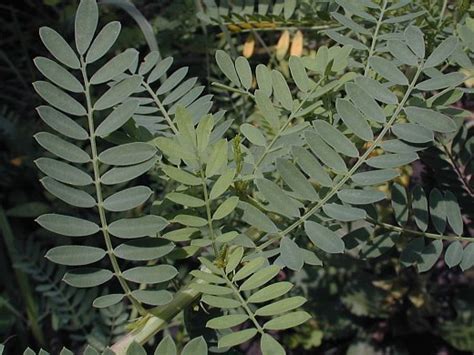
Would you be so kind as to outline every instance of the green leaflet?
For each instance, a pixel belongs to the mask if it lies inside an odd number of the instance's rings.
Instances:
[[[388,48],[391,54],[397,59],[404,64],[412,66],[416,66],[418,63],[418,59],[409,48],[405,43],[399,40],[388,40]]]
[[[239,202],[239,198],[236,196],[234,196],[227,199],[217,208],[212,217],[213,220],[218,220],[222,219],[226,217],[234,211],[237,206]]]
[[[149,187],[145,186],[136,186],[117,192],[110,196],[105,199],[103,204],[105,209],[109,211],[116,212],[126,211],[134,208],[144,203],[154,193]]]
[[[207,355],[208,353],[208,347],[206,343],[206,342],[202,336],[195,338],[188,342],[184,347],[182,351],[181,355]]]
[[[147,355],[145,349],[139,344],[133,340],[129,346],[128,347],[126,353],[126,355]]]
[[[138,52],[133,49],[128,49],[111,59],[99,69],[98,69],[90,79],[90,83],[93,85],[101,84],[110,81],[126,71],[138,57]]]
[[[223,309],[230,309],[240,307],[241,305],[239,301],[229,298],[217,296],[209,295],[205,295],[201,298],[202,302],[203,302],[213,307]]]
[[[38,57],[34,59],[35,65],[43,75],[53,83],[60,87],[64,89],[75,93],[79,93],[84,91],[82,84],[71,74],[63,67],[55,62],[47,58],[42,57]]]
[[[456,37],[452,36],[447,38],[436,48],[434,50],[431,54],[427,59],[424,65],[424,68],[430,68],[438,65],[445,61],[454,51],[458,45],[458,41]]]
[[[86,163],[90,161],[89,155],[83,150],[75,145],[64,140],[50,133],[44,132],[40,132],[34,135],[34,137],[41,146],[55,155],[61,158],[69,161],[75,163]]]
[[[247,328],[249,329],[242,330],[225,335],[220,338],[219,337],[218,346],[220,348],[230,347],[233,346],[238,345],[247,341],[248,341],[254,337],[257,333],[257,329],[253,328]]]
[[[109,294],[107,295],[101,296],[96,298],[93,302],[93,306],[96,308],[106,308],[121,302],[125,295],[121,294]]]
[[[417,107],[408,107],[404,109],[407,116],[409,120],[413,122],[421,125],[427,128],[437,132],[447,133],[456,131],[457,129],[456,123],[447,116],[433,110]]]
[[[358,157],[359,153],[356,147],[346,136],[333,126],[325,121],[321,120],[314,120],[312,123],[315,129],[318,134],[324,141],[338,152],[347,156],[352,157]]]
[[[228,287],[209,284],[202,284],[194,283],[196,284],[192,284],[192,288],[204,294],[212,295],[217,296],[228,295],[234,292],[233,291],[233,290]]]
[[[456,72],[452,72],[454,73],[450,73],[433,77],[417,84],[415,88],[419,90],[426,91],[430,91],[442,89],[450,87],[455,87],[461,84],[466,80],[466,76],[462,73]]]
[[[365,77],[357,77],[354,82],[358,85],[373,98],[381,102],[388,104],[398,104],[398,97],[387,88],[377,81],[373,79]]]
[[[361,189],[343,189],[337,193],[337,195],[341,201],[352,204],[361,205],[374,203],[385,199],[385,194],[380,191],[369,189],[365,190]]]
[[[45,256],[49,260],[55,263],[63,265],[76,266],[91,264],[100,260],[106,255],[106,252],[102,249],[96,247],[73,245],[68,245],[62,246],[55,247],[49,250]]]
[[[235,270],[240,263],[244,254],[244,248],[242,247],[236,247],[230,254],[227,260],[227,263],[225,269],[226,274],[228,274]]]
[[[238,87],[240,86],[240,82],[232,60],[229,55],[225,52],[221,50],[217,50],[215,56],[216,61],[219,67],[219,68],[222,72],[228,79],[232,81],[232,83]]]
[[[331,15],[334,18],[340,23],[344,26],[358,33],[364,34],[366,35],[370,35],[370,31],[364,27],[354,21],[349,17],[336,12],[332,12]]]
[[[263,303],[274,299],[282,296],[289,292],[293,286],[293,284],[289,282],[284,281],[282,282],[278,282],[265,287],[256,292],[250,296],[247,300],[247,302],[252,303]]]
[[[460,265],[460,266],[463,272],[469,269],[473,266],[474,266],[474,243],[469,243],[464,249],[462,259]]]
[[[292,76],[299,90],[306,92],[310,90],[313,85],[307,74],[305,69],[301,58],[293,56],[291,56],[289,60],[289,68],[291,72],[291,76]]]
[[[267,283],[277,275],[280,271],[280,267],[277,265],[272,265],[259,270],[256,272],[245,281],[240,287],[240,291],[246,291],[254,289],[262,286]]]
[[[319,197],[317,193],[313,187],[309,182],[305,176],[292,163],[285,159],[277,159],[276,165],[277,169],[282,177],[286,184],[304,200],[315,201],[319,199]]]
[[[344,161],[339,154],[323,141],[319,135],[310,131],[305,131],[305,139],[308,144],[315,155],[326,165],[338,173],[343,173],[341,174],[348,172],[347,167]]]
[[[243,87],[247,90],[251,89],[252,81],[252,74],[250,66],[248,61],[245,57],[241,56],[240,56],[236,59],[235,64],[235,68],[241,83]]]
[[[364,219],[366,218],[366,214],[365,210],[344,205],[333,203],[323,205],[323,210],[326,215],[339,221],[347,222]]]
[[[418,159],[418,155],[415,153],[398,153],[394,154],[385,154],[377,156],[370,158],[366,161],[366,164],[372,167],[382,169],[387,169],[399,167],[410,163]]]
[[[139,88],[142,81],[142,76],[134,75],[116,84],[109,89],[95,102],[94,106],[94,110],[104,110],[122,102]]]
[[[285,355],[286,353],[283,347],[270,335],[266,334],[262,334],[261,339],[260,346],[262,354],[263,355]]]
[[[192,186],[201,185],[202,182],[201,179],[187,172],[175,167],[166,165],[162,165],[162,171],[172,179],[183,184]]]
[[[155,306],[159,306],[167,304],[172,301],[173,297],[172,293],[166,290],[132,290],[132,296],[140,302],[150,305]]]
[[[253,144],[260,146],[265,146],[267,142],[266,143],[266,139],[261,131],[257,128],[249,124],[245,123],[240,126],[240,130],[243,135]]]
[[[96,201],[91,195],[84,191],[70,187],[59,182],[52,178],[48,177],[44,177],[44,178],[40,180],[43,185],[47,191],[63,201],[73,206],[84,208],[90,208],[96,206]]]
[[[178,193],[172,192],[168,194],[167,193],[166,198],[176,203],[180,204],[184,206],[193,207],[201,207],[205,205],[205,201],[199,198],[193,196],[187,195],[183,193]]]
[[[417,124],[407,123],[398,123],[393,125],[391,129],[393,134],[399,138],[407,142],[412,143],[416,143],[420,144],[430,142],[434,140],[434,135],[433,131]]]
[[[429,220],[428,203],[425,193],[422,187],[417,184],[412,191],[412,205],[415,222],[419,229],[423,231],[427,230]]]
[[[234,276],[232,280],[234,282],[242,280],[254,273],[263,266],[266,260],[266,259],[262,257],[258,257],[253,259],[243,266]]]
[[[72,286],[79,288],[86,288],[98,286],[108,281],[113,277],[113,273],[110,271],[105,269],[91,268],[82,268],[69,271],[64,276],[63,281]]]
[[[43,43],[50,53],[59,61],[63,64],[73,69],[79,69],[80,63],[78,58],[72,49],[67,43],[62,36],[58,34],[55,30],[47,27],[41,27],[39,31],[40,37]]]
[[[171,336],[167,335],[160,342],[155,350],[154,355],[160,355],[164,354],[165,355],[177,355],[177,351],[176,346]],[[207,355],[207,351],[202,354],[206,355]]]
[[[312,318],[311,315],[306,312],[302,311],[298,311],[283,315],[268,321],[263,325],[264,329],[273,330],[282,330],[292,328],[302,324],[308,320]]]
[[[293,146],[292,151],[297,163],[304,172],[311,178],[315,181],[323,186],[332,186],[332,181],[328,173],[324,169],[315,157],[305,149],[301,147]]]
[[[443,247],[442,241],[436,240],[424,247],[420,254],[420,259],[417,263],[417,268],[418,272],[425,272],[431,269],[441,254]]]
[[[455,241],[450,244],[446,250],[445,255],[445,259],[446,265],[450,268],[451,268],[457,265],[461,262],[463,255],[463,247],[460,241]]]
[[[290,311],[299,307],[305,303],[306,299],[300,296],[296,296],[287,298],[270,304],[262,307],[256,310],[255,314],[258,316],[271,316],[276,315]]]
[[[446,226],[447,211],[445,202],[444,197],[440,191],[436,188],[430,191],[429,200],[430,212],[431,220],[435,228],[438,233],[443,234],[445,230]]]
[[[397,183],[393,183],[391,191],[391,204],[394,211],[396,222],[401,226],[405,225],[408,221],[409,211],[409,203],[407,193],[405,188],[401,185]]]
[[[212,150],[206,165],[206,170],[205,172],[207,177],[210,177],[218,173],[223,167],[227,166],[228,156],[228,142],[224,139],[220,139],[214,146]]]
[[[410,49],[420,58],[425,58],[425,42],[423,33],[418,27],[414,26],[409,26],[405,29],[404,36],[405,41]]]
[[[95,33],[97,27],[98,21],[98,8],[96,0],[81,0],[77,9],[75,20],[75,37],[76,47],[78,51],[81,55],[85,53],[89,47],[91,43]]]
[[[49,126],[53,129],[65,136],[71,138],[79,140],[85,140],[89,138],[88,133],[79,125],[74,121],[59,111],[49,106],[39,106],[37,109],[38,113],[43,121]]]
[[[100,229],[98,225],[92,222],[78,218],[64,215],[54,214],[44,214],[36,219],[36,222],[46,229],[55,233],[67,236],[75,237],[86,236],[91,235],[97,233]]]
[[[305,232],[314,245],[320,249],[328,253],[343,253],[345,249],[345,246],[343,241],[339,235],[327,228],[317,223],[310,221],[306,221],[304,225]]]
[[[146,261],[160,258],[170,253],[175,248],[174,244],[162,239],[154,238],[141,238],[143,239],[132,240],[118,245],[113,251],[114,255],[124,260],[141,261]]]
[[[346,99],[336,99],[336,109],[341,118],[348,128],[354,132],[357,136],[366,141],[371,141],[374,139],[372,131],[366,120],[359,110],[351,103]]]
[[[122,274],[125,279],[132,282],[153,284],[158,283],[166,282],[172,279],[176,276],[178,272],[173,266],[169,265],[156,265],[154,266],[150,266],[136,267],[123,271]]]
[[[229,315],[218,317],[212,319],[207,322],[206,327],[213,329],[225,329],[237,326],[248,320],[248,316],[243,314],[236,314],[232,315]]]
[[[54,85],[48,82],[42,81],[38,81],[32,84],[37,93],[47,102],[51,105],[60,110],[75,116],[82,116],[86,115],[86,110],[77,100],[73,98],[68,94]]]
[[[463,233],[463,221],[461,211],[456,197],[451,191],[445,191],[445,200],[447,219],[448,223],[455,234],[460,235]]]
[[[98,158],[102,163],[110,165],[119,165],[117,166],[130,165],[140,163],[153,157],[156,153],[156,149],[151,145],[146,143],[140,142],[134,142],[113,147],[106,150],[99,154]]]
[[[184,79],[188,72],[188,67],[182,67],[171,74],[163,83],[156,92],[156,95],[162,95],[169,92],[174,88]]]
[[[96,135],[103,138],[116,130],[125,124],[138,109],[138,100],[134,99],[130,99],[121,104],[106,117],[99,125],[96,130]]]
[[[293,105],[293,101],[291,93],[286,81],[282,74],[278,71],[272,69],[272,83],[274,96],[287,111],[292,111]]]
[[[109,170],[101,176],[101,182],[105,185],[113,185],[129,181],[145,173],[152,168],[155,164],[157,160],[155,157],[150,160],[134,165],[123,167],[119,167],[113,168]]]
[[[365,114],[368,119],[376,122],[385,123],[386,119],[386,115],[382,109],[370,95],[361,87],[356,84],[352,83],[346,83],[345,88],[348,95],[357,108],[363,113]]]
[[[120,22],[116,21],[112,21],[103,27],[91,44],[87,52],[86,59],[86,63],[92,63],[99,59],[108,52],[113,45],[117,39],[119,35],[121,30],[121,26]]]
[[[270,96],[272,92],[271,71],[265,65],[261,64],[259,64],[256,68],[256,79],[258,86],[259,90],[255,91],[255,96],[257,96],[257,91],[261,94],[263,93],[265,96],[270,97]]]
[[[280,255],[283,262],[287,267],[293,270],[297,271],[301,270],[304,264],[304,257],[302,252],[298,245],[294,241],[288,237],[286,237],[281,239],[280,244]],[[253,297],[257,297],[255,293],[249,299]]]
[[[408,80],[402,72],[390,61],[381,57],[374,56],[369,59],[369,63],[372,68],[380,75],[389,81],[395,84],[400,85],[407,85],[409,84]]]
[[[207,220],[201,217],[190,215],[181,214],[176,216],[173,220],[174,223],[178,223],[189,227],[202,227],[206,225],[207,225]]]
[[[35,162],[38,168],[45,174],[57,180],[71,185],[80,186],[85,186],[93,183],[92,178],[88,174],[81,170],[75,167],[60,161],[48,158],[38,158]]]
[[[258,108],[264,117],[266,121],[270,124],[270,126],[276,130],[280,129],[279,128],[279,114],[275,108],[269,97],[260,89],[255,91],[255,98],[256,104]]]
[[[374,170],[357,173],[351,176],[352,181],[359,185],[370,186],[377,185],[393,179],[400,175],[397,170],[391,169],[382,169],[378,170]]]
[[[146,215],[146,216],[134,218],[127,218],[121,219],[111,223],[108,227],[109,232],[116,237],[121,238],[138,238],[148,236],[154,236],[168,225],[168,222],[163,218],[159,216],[153,215]]]
[[[150,73],[147,79],[147,83],[150,84],[161,78],[168,70],[171,66],[174,60],[172,57],[167,57],[158,62],[155,67]]]
[[[300,205],[298,202],[291,198],[272,181],[263,178],[256,180],[256,184],[259,190],[268,202],[269,204],[268,208],[276,212],[289,217],[299,217],[300,215],[299,209]]]

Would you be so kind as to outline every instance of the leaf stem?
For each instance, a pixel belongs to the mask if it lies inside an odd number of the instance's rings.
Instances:
[[[369,52],[366,65],[364,70],[364,74],[365,78],[368,74],[369,68],[369,59],[374,55],[375,51],[375,47],[377,42],[378,36],[379,31],[381,26],[386,9],[388,1],[387,0],[383,0],[383,2],[381,10],[372,39],[371,46],[369,50]]]
[[[104,207],[103,206],[103,198],[101,186],[101,182],[97,148],[95,136],[95,129],[93,116],[94,112],[91,101],[90,84],[86,70],[86,64],[83,57],[81,55],[81,70],[84,82],[85,93],[87,108],[87,118],[88,122],[92,159],[92,164],[94,175],[94,181],[97,199],[97,208],[99,213],[101,228],[104,238],[109,258],[114,272],[119,282],[127,297],[135,308],[142,314],[146,314],[146,311],[143,307],[131,294],[131,290],[127,282],[123,277],[121,271],[118,261],[113,252],[113,247],[110,235],[108,231],[108,226]]]
[[[178,132],[171,118],[160,100],[149,84],[144,81],[143,80],[143,85],[148,92],[152,98],[156,105],[163,115],[173,133],[177,136]]]
[[[215,256],[217,259],[219,252],[216,243],[216,237],[214,233],[214,230],[212,220],[212,216],[211,212],[209,195],[205,178],[205,176],[202,166],[200,170],[200,174],[202,185],[204,198],[206,210],[207,222],[212,243]]]

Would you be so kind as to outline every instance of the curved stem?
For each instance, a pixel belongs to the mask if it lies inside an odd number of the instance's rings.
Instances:
[[[144,82],[143,83],[144,88],[148,91],[148,92],[152,98],[156,105],[163,115],[168,124],[170,128],[173,132],[174,134],[178,134],[178,132],[172,120],[167,111],[163,105],[161,101],[153,90],[148,83]]]
[[[376,138],[373,143],[357,161],[354,165],[339,181],[315,206],[311,207],[295,222],[289,226],[283,231],[279,233],[276,238],[273,238],[262,244],[258,250],[262,250],[276,240],[280,239],[301,225],[312,215],[328,202],[342,187],[366,160],[388,132],[400,113],[409,97],[416,84],[417,80],[423,69],[423,63],[421,63],[403,98],[398,105],[390,119]]]
[[[366,65],[364,71],[364,76],[368,76],[369,66],[369,59],[374,55],[376,43],[377,43],[378,35],[383,19],[386,10],[387,4],[387,0],[383,0],[383,2],[381,10],[372,39],[371,46],[369,50],[369,52]]]
[[[91,101],[90,85],[86,70],[86,64],[83,57],[81,57],[81,70],[83,78],[85,91],[84,92],[86,98],[87,110],[87,118],[89,129],[90,143],[91,147],[92,163],[94,175],[94,181],[97,200],[97,209],[98,209],[101,227],[107,250],[108,255],[114,272],[119,282],[127,297],[135,308],[142,314],[146,314],[146,310],[142,306],[131,294],[131,290],[127,282],[123,277],[121,271],[118,261],[113,252],[113,247],[110,235],[108,229],[108,225],[105,212],[103,205],[103,196],[101,186],[101,182],[99,165],[97,148],[95,136],[95,129],[93,116],[94,112]]]
[[[388,230],[420,236],[440,240],[455,241],[457,240],[473,242],[474,238],[467,237],[461,236],[450,236],[439,234],[425,232],[408,229],[401,227],[396,226],[386,223],[380,222],[371,218],[367,218],[367,221],[384,229]]]

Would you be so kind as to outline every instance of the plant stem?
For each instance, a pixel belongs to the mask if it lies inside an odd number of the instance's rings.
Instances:
[[[369,66],[369,60],[374,54],[377,41],[378,34],[381,26],[386,9],[387,5],[387,0],[383,0],[383,2],[381,10],[372,39],[371,46],[369,50],[367,61],[364,72],[364,76],[368,76]]]
[[[420,63],[418,69],[403,98],[398,105],[392,116],[372,144],[358,160],[354,165],[339,181],[315,206],[311,207],[295,222],[289,226],[283,231],[279,233],[276,237],[269,240],[257,248],[262,250],[275,241],[282,238],[305,222],[306,220],[323,206],[336,194],[366,160],[381,141],[393,125],[404,106],[416,84],[417,80],[423,69],[423,63]]]
[[[171,118],[165,108],[156,94],[150,86],[149,84],[144,81],[143,80],[143,85],[148,92],[163,115],[173,133],[177,136],[178,132]]]
[[[211,210],[210,205],[209,195],[205,178],[205,176],[202,166],[200,170],[200,175],[202,183],[203,192],[206,210],[207,221],[210,235],[212,242],[214,252],[216,259],[218,256],[219,252],[216,243],[216,238],[215,236],[213,227]]]
[[[449,0],[443,0],[442,8],[441,9],[439,18],[437,28],[438,26],[438,30],[441,27],[445,12],[447,7],[448,1]]]
[[[83,57],[81,57],[81,68],[84,84],[87,109],[87,118],[88,122],[92,159],[92,164],[94,175],[94,181],[97,200],[97,208],[99,213],[101,228],[104,238],[109,258],[114,272],[127,297],[135,308],[142,314],[146,314],[146,311],[143,307],[131,294],[131,290],[126,280],[123,278],[119,264],[113,252],[113,245],[108,230],[108,226],[104,207],[103,206],[103,198],[101,186],[101,181],[99,165],[97,148],[95,136],[95,129],[93,116],[94,112],[91,101],[90,85],[86,70],[86,64]]]
[[[474,238],[459,236],[448,236],[440,234],[431,233],[413,230],[400,227],[396,226],[386,223],[380,222],[371,218],[367,218],[367,221],[384,229],[404,233],[425,237],[433,239],[441,240],[454,241],[459,240],[473,242]]]

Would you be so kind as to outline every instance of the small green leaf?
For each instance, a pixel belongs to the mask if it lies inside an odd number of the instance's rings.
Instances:
[[[425,58],[425,49],[424,36],[422,31],[418,27],[414,26],[408,26],[404,33],[404,37],[407,44],[412,51],[420,58]]]
[[[339,115],[348,128],[354,132],[357,136],[366,141],[371,141],[374,139],[372,131],[366,120],[359,110],[351,103],[346,99],[336,99],[336,109]]]
[[[97,27],[99,14],[98,13],[98,8],[96,0],[81,0],[77,9],[75,19],[75,37],[76,47],[78,51],[81,55],[85,53],[89,47],[91,43],[95,33]]]
[[[464,249],[462,259],[460,266],[463,271],[465,271],[469,269],[473,266],[474,266],[474,243],[469,243]]]
[[[130,166],[113,168],[109,170],[101,176],[101,182],[105,185],[113,185],[129,181],[145,173],[149,170],[155,165],[157,160],[155,157],[145,162]]]
[[[37,93],[47,102],[51,105],[60,110],[75,116],[83,116],[87,114],[85,109],[77,100],[73,98],[68,94],[54,85],[48,82],[42,81],[38,81],[32,84]]]
[[[241,56],[240,56],[236,59],[235,64],[235,68],[241,83],[243,87],[247,90],[251,89],[252,81],[252,74],[250,66],[248,61],[245,57]]]
[[[79,140],[85,140],[89,138],[88,133],[81,126],[61,112],[52,107],[48,106],[39,106],[37,109],[38,113],[43,121],[49,126],[58,132],[67,137]]]
[[[400,175],[397,170],[391,169],[382,169],[380,170],[374,170],[357,173],[351,176],[352,181],[359,185],[368,186],[372,186],[380,184],[393,179]]]
[[[265,146],[266,144],[266,139],[261,131],[257,128],[247,123],[245,123],[240,126],[240,130],[243,135],[253,144],[260,146]]]
[[[416,143],[421,144],[430,142],[434,140],[434,135],[433,131],[429,129],[417,124],[407,123],[398,123],[393,125],[391,129],[393,134],[398,137],[398,138],[410,143]]]
[[[317,193],[311,184],[307,179],[300,171],[296,166],[289,161],[285,159],[277,159],[276,166],[281,176],[285,182],[292,190],[298,194],[300,198],[311,201],[315,201],[319,199],[319,197]]]
[[[228,145],[227,140],[221,139],[216,143],[211,152],[208,160],[206,166],[206,170],[205,172],[207,177],[210,177],[218,173],[223,167],[227,166],[228,154],[227,149],[228,151]]]
[[[244,248],[242,247],[236,247],[230,254],[227,260],[227,263],[225,269],[226,274],[228,274],[235,270],[240,263],[244,254]]]
[[[321,120],[314,120],[312,123],[315,129],[318,134],[324,141],[338,152],[347,156],[352,157],[358,157],[359,153],[354,143],[336,128],[325,121]]]
[[[326,165],[336,172],[342,174],[347,172],[347,168],[346,164],[339,154],[323,141],[321,137],[312,131],[309,130],[305,132],[305,139],[313,153]]]
[[[455,87],[461,84],[466,80],[466,76],[463,73],[455,72],[450,73],[433,77],[417,84],[415,88],[419,90],[426,91],[431,91],[438,90],[450,87]]]
[[[217,317],[212,319],[207,322],[206,327],[213,329],[225,329],[234,327],[239,325],[248,320],[248,316],[244,314],[235,314],[233,315],[228,315]]]
[[[253,274],[264,265],[266,259],[262,257],[258,257],[253,259],[243,266],[235,275],[232,280],[234,282],[242,280]]]
[[[150,305],[155,306],[159,306],[167,304],[171,302],[173,298],[172,293],[166,290],[132,290],[132,296],[140,302]]]
[[[195,338],[188,342],[184,347],[182,351],[181,355],[207,355],[208,353],[208,348],[207,344],[205,340],[202,336]]]
[[[205,205],[205,201],[199,198],[181,193],[172,192],[168,194],[167,193],[166,198],[176,203],[189,207],[201,207]]]
[[[126,71],[138,57],[138,52],[133,49],[128,49],[116,56],[111,59],[99,69],[95,72],[93,76],[91,77],[90,82],[92,85],[96,85],[108,82],[115,78]]]
[[[306,233],[315,246],[328,253],[343,253],[345,249],[344,243],[341,237],[334,232],[327,228],[317,223],[310,221],[306,221],[304,227]]]
[[[419,229],[426,232],[428,226],[429,220],[428,203],[425,192],[420,185],[416,185],[412,191],[412,206],[415,222]]]
[[[445,191],[445,201],[447,217],[447,220],[452,229],[455,234],[460,235],[463,233],[463,221],[461,212],[460,207],[457,200],[455,195],[450,191]]]
[[[406,225],[408,221],[409,211],[409,203],[407,193],[405,187],[397,183],[392,185],[391,194],[391,204],[394,211],[396,222],[401,226]]]
[[[252,205],[241,201],[238,207],[244,211],[244,215],[242,216],[242,220],[252,226],[257,228],[262,231],[269,233],[274,233],[278,232],[278,229],[271,219],[264,213]]]
[[[238,87],[240,86],[240,82],[232,60],[230,56],[225,52],[221,50],[217,50],[215,56],[216,61],[219,67],[222,72],[228,79],[232,81],[232,83]]]
[[[178,85],[186,76],[188,72],[188,67],[182,67],[171,74],[162,84],[156,92],[156,95],[162,95],[169,92],[170,91]]]
[[[159,238],[155,238],[142,238],[126,242],[119,245],[113,250],[114,255],[124,260],[139,261],[146,261],[158,259],[169,254],[175,247],[175,245],[166,240]]]
[[[109,89],[95,102],[94,106],[94,110],[104,110],[122,102],[132,94],[137,91],[141,84],[142,76],[134,75],[116,84]]]
[[[209,284],[195,283],[191,285],[193,289],[204,294],[212,295],[215,296],[219,296],[228,295],[233,293],[232,289],[228,287]]]
[[[450,244],[446,250],[445,255],[445,261],[448,267],[451,268],[457,265],[461,262],[463,255],[463,247],[460,241],[455,241]]]
[[[355,79],[355,83],[358,85],[373,98],[381,102],[388,104],[397,104],[398,100],[397,96],[387,88],[377,81],[373,79],[365,77],[360,76]]]
[[[155,350],[154,355],[177,355],[177,351],[176,346],[171,336],[167,335],[162,339],[158,345]],[[203,355],[207,355],[205,352]]]
[[[292,239],[288,237],[283,237],[280,242],[280,255],[284,264],[292,270],[298,271],[301,270],[304,264],[304,260],[303,255],[299,247]]]
[[[272,91],[271,72],[269,68],[262,64],[258,64],[256,68],[256,79],[259,89],[260,94],[264,94],[266,97],[270,97]]]
[[[236,308],[241,306],[241,304],[239,301],[229,298],[217,296],[209,295],[205,295],[201,298],[202,302],[203,302],[213,307],[223,309],[229,309]]]
[[[80,69],[80,64],[79,59],[72,49],[67,43],[62,36],[52,29],[47,27],[41,27],[39,31],[40,37],[43,43],[50,53],[59,61],[65,65],[73,69]]]
[[[262,334],[261,339],[260,346],[262,354],[263,355],[286,355],[286,351],[285,350],[271,335],[267,334]]]
[[[286,110],[291,111],[293,107],[293,101],[291,93],[287,83],[285,79],[282,74],[278,71],[272,69],[272,84],[273,88],[274,96]]]
[[[159,216],[153,215],[147,215],[147,216],[132,218],[125,218],[112,222],[108,227],[109,232],[114,236],[120,238],[138,238],[142,237],[149,236],[155,237],[157,233],[164,229],[168,225],[168,221],[163,218]]]
[[[280,267],[277,265],[271,265],[260,270],[255,273],[246,280],[240,287],[240,291],[246,291],[254,289],[264,285],[276,276],[280,271]]]
[[[169,265],[157,265],[153,266],[149,266],[137,267],[123,271],[122,274],[123,278],[129,281],[137,283],[143,283],[152,284],[166,282],[172,279],[177,275],[178,271],[173,266]]]
[[[220,338],[219,337],[218,346],[219,348],[223,348],[235,346],[250,340],[251,339],[257,334],[257,329],[253,328],[249,328],[249,329],[242,330],[228,334],[225,335]]]
[[[126,353],[126,355],[147,355],[145,350],[141,345],[134,341],[132,341],[128,347]]]
[[[222,284],[226,283],[226,281],[222,278],[213,274],[199,270],[194,270],[190,272],[190,274],[199,279],[209,282],[209,283]]]
[[[297,308],[304,304],[307,300],[301,296],[295,296],[289,298],[283,299],[270,304],[260,308],[256,310],[255,315],[260,316],[272,316],[287,312]]]
[[[453,132],[457,130],[457,126],[455,122],[447,116],[441,113],[428,109],[416,107],[409,107],[404,109],[406,113],[409,120],[413,122],[421,125],[427,128],[437,132],[448,133]]]
[[[292,282],[282,281],[283,282],[278,282],[265,287],[251,295],[247,300],[250,303],[261,303],[269,301],[282,296],[289,292],[293,286]]]
[[[108,52],[113,45],[117,39],[119,35],[121,30],[121,26],[120,22],[116,21],[112,21],[103,27],[91,44],[87,53],[86,58],[86,63],[92,63],[99,59]]]
[[[224,218],[234,211],[237,206],[238,202],[239,204],[239,199],[236,195],[225,200],[217,209],[214,213],[212,217],[213,220],[219,220]]]
[[[73,206],[84,208],[90,208],[96,206],[96,201],[91,195],[84,191],[73,188],[63,184],[50,177],[45,177],[40,180],[46,190],[63,201]]]
[[[454,36],[450,36],[443,41],[438,47],[434,49],[430,56],[427,59],[424,65],[424,68],[429,68],[434,67],[440,64],[446,60],[454,51],[458,44],[458,39]]]
[[[376,122],[385,123],[386,119],[385,113],[382,109],[376,102],[363,88],[356,84],[352,83],[346,83],[345,88],[348,95],[357,108],[363,113],[365,114],[368,119]]]
[[[301,147],[293,146],[292,151],[297,163],[304,172],[311,178],[315,181],[323,186],[332,186],[332,181],[329,175],[314,156],[309,152],[305,149]]]
[[[435,188],[430,192],[429,199],[430,210],[431,220],[435,228],[438,233],[443,234],[445,230],[446,226],[447,211],[445,202],[444,197],[440,191]]]
[[[202,227],[206,225],[207,225],[207,220],[201,217],[194,216],[192,215],[181,214],[174,217],[173,222],[176,223],[191,227]]]
[[[232,183],[235,175],[235,170],[233,169],[227,169],[216,181],[210,192],[209,197],[212,200],[217,198],[221,196],[229,187]]]
[[[291,328],[295,327],[304,323],[308,320],[312,318],[310,314],[304,311],[298,311],[283,315],[268,321],[263,325],[264,329],[273,330],[282,330]]]
[[[269,97],[260,89],[255,91],[255,101],[258,108],[265,119],[269,123],[271,127],[278,131],[279,127],[279,113],[278,113]]]
[[[381,201],[381,200],[385,199],[385,194],[380,191],[369,189],[365,190],[361,189],[343,189],[337,193],[337,195],[341,201],[351,204],[361,205],[370,204]]]
[[[398,153],[394,154],[385,154],[369,158],[365,163],[370,166],[375,168],[386,169],[401,167],[401,166],[406,165],[418,159],[418,155],[415,153]]]
[[[265,198],[269,203],[269,208],[280,214],[290,217],[300,217],[300,212],[299,210],[300,204],[291,198],[272,181],[265,179],[261,178],[256,180],[256,184],[259,190]]]
[[[110,294],[102,296],[96,298],[93,302],[93,307],[98,308],[106,308],[114,305],[120,302],[121,302],[125,295],[121,294]]]
[[[443,244],[441,240],[435,240],[424,247],[424,248],[420,254],[420,260],[418,260],[417,267],[418,272],[425,272],[431,269],[441,254],[443,248]]]
[[[61,182],[77,186],[84,186],[92,184],[93,182],[92,178],[88,174],[81,170],[75,167],[60,161],[48,158],[38,158],[35,162],[38,168],[45,174]]]
[[[180,183],[193,186],[201,185],[202,182],[201,179],[181,169],[171,166],[166,165],[162,165],[162,169],[165,174],[168,175],[171,179],[175,180]]]
[[[173,62],[173,58],[171,57],[167,57],[158,62],[154,69],[151,72],[148,77],[147,81],[148,85],[159,79],[166,73],[171,66]]]
[[[65,160],[75,163],[86,163],[91,160],[89,156],[85,151],[74,144],[68,142],[50,133],[46,132],[40,132],[34,135],[34,137],[41,146],[55,155]]]
[[[45,257],[49,260],[55,263],[63,265],[74,266],[78,266],[90,264],[98,261],[102,259],[106,254],[105,250],[95,247],[88,246],[70,245],[65,245],[52,248],[46,253]]]
[[[98,286],[110,280],[113,276],[113,274],[110,270],[94,268],[82,268],[69,271],[64,275],[63,280],[65,282],[69,285],[79,288],[88,288]]]
[[[140,142],[134,142],[132,143],[128,143],[110,148],[106,150],[99,154],[98,159],[104,164],[121,166],[137,164],[150,159],[156,154],[156,149],[151,145],[146,143]]]
[[[119,106],[110,113],[99,125],[96,130],[96,135],[102,138],[106,136],[118,129],[125,124],[138,109],[138,100],[134,99],[131,99],[126,101]]]
[[[289,67],[292,76],[297,86],[302,92],[306,92],[310,90],[312,86],[311,80],[309,78],[307,74],[301,58],[295,56],[291,56],[289,60]]]
[[[391,54],[402,63],[412,66],[416,66],[418,63],[418,59],[409,48],[405,43],[399,40],[388,40],[388,48]]]
[[[44,214],[36,219],[36,222],[46,229],[52,232],[63,235],[68,236],[75,237],[86,236],[91,235],[97,233],[100,229],[98,225],[92,222],[82,219],[74,217],[64,215],[54,214]]]
[[[53,61],[47,58],[42,57],[38,57],[34,59],[35,65],[44,76],[52,82],[57,85],[66,90],[76,93],[80,93],[84,91],[82,84],[70,73],[60,65]]]
[[[400,85],[407,85],[409,84],[408,80],[402,72],[390,61],[378,56],[374,56],[369,59],[369,63],[372,68],[380,75],[389,81],[395,84]]]
[[[354,221],[364,219],[366,218],[366,211],[362,209],[356,208],[349,206],[333,203],[323,205],[323,210],[326,215],[339,221],[346,222]]]
[[[116,212],[120,212],[130,210],[145,203],[148,198],[154,193],[149,187],[143,186],[135,186],[118,192],[106,198],[103,203],[104,208],[109,211]]]

